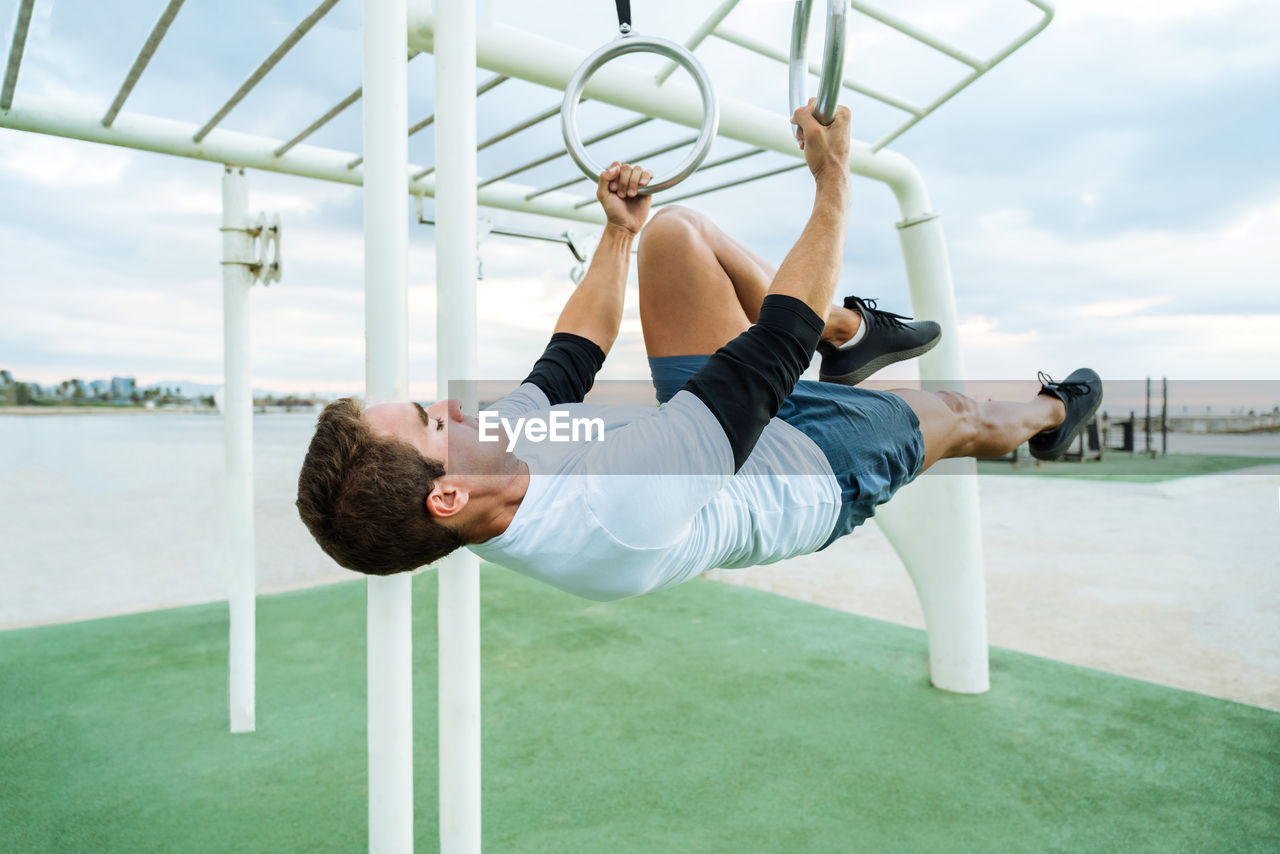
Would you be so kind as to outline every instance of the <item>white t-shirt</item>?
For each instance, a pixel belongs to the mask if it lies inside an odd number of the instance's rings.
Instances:
[[[780,419],[772,418],[744,466],[735,474],[731,447],[717,419],[698,397],[683,389],[661,407],[563,404],[551,407],[543,391],[526,383],[491,408],[505,418],[547,417],[551,410],[604,421],[604,440],[569,445],[518,438],[512,452],[530,467],[529,488],[506,531],[492,539],[467,546],[479,557],[585,598],[602,601],[623,598],[669,587],[716,567],[742,567],[770,563],[818,549],[832,533],[840,506],[840,490],[825,455],[808,436]]]

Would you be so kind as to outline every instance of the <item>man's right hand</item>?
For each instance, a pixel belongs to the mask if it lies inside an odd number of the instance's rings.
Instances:
[[[848,162],[850,151],[851,125],[851,112],[846,106],[838,106],[831,126],[824,126],[814,118],[813,111],[816,105],[816,98],[811,98],[808,103],[795,111],[791,120],[798,128],[797,135],[808,165],[816,180],[822,181],[824,176],[839,175],[847,179],[849,172]]]
[[[597,196],[604,210],[608,224],[625,229],[633,236],[639,233],[648,217],[652,199],[652,195],[639,193],[639,189],[647,185],[654,174],[638,165],[621,164],[616,161],[602,173],[598,181]]]

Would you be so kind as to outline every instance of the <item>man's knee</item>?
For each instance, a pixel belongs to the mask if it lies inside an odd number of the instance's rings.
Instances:
[[[705,216],[691,209],[675,205],[671,205],[659,209],[650,219],[641,233],[638,250],[641,258],[651,253],[667,257],[670,253],[691,249],[695,244],[705,243],[704,231]]]
[[[648,228],[658,223],[667,224],[682,224],[687,227],[700,228],[707,219],[705,215],[691,208],[673,204],[659,208],[649,219]]]

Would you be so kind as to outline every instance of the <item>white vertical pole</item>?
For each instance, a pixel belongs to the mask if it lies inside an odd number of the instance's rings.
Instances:
[[[252,284],[252,239],[249,234],[247,181],[243,168],[226,166],[222,181],[224,387],[222,409],[225,449],[225,573],[229,604],[229,690],[230,728],[234,734],[255,731],[255,578],[252,443],[252,391],[250,361],[250,291]]]
[[[980,514],[975,463],[970,459],[941,460],[929,474],[906,487],[877,513],[877,523],[898,552],[916,587],[928,631],[931,681],[940,689],[961,693],[982,693],[990,688]],[[922,178],[911,168],[895,187],[904,221],[898,226],[915,316],[938,321],[945,331],[939,345],[919,359],[922,386],[929,390],[950,389],[963,392],[966,376],[957,334],[958,321],[953,282],[940,216],[932,211]],[[920,536],[920,523],[929,519],[930,536]]]
[[[899,224],[898,228],[912,301],[912,310],[915,316],[936,321],[951,334],[945,334],[934,349],[920,357],[921,377],[927,388],[963,388],[966,375],[958,335],[954,333],[958,326],[958,316],[952,275],[940,214],[932,213]]]
[[[464,410],[472,411],[476,404],[472,385],[449,387],[450,381],[476,379],[476,112],[475,89],[476,49],[476,9],[474,0],[450,0],[436,4],[435,70],[436,114],[436,196],[438,396],[445,397],[453,393],[463,398]],[[439,570],[438,624],[439,640],[439,779],[440,841],[442,854],[478,854],[481,840],[480,765],[479,575],[478,558],[464,549],[444,561]]]
[[[408,170],[407,141],[407,16],[405,0],[363,0],[363,80],[364,228],[366,307],[366,395],[368,404],[408,400],[407,248],[408,230],[405,184]],[[369,847],[372,853],[413,851],[412,633],[411,574],[371,577],[367,581],[367,690]]]

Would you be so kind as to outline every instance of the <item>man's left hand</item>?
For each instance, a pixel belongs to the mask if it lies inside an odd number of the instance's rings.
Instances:
[[[598,182],[597,197],[604,209],[609,224],[623,228],[633,234],[638,234],[647,219],[651,204],[651,195],[638,193],[639,188],[648,185],[654,173],[637,166],[615,162],[602,173]]]

